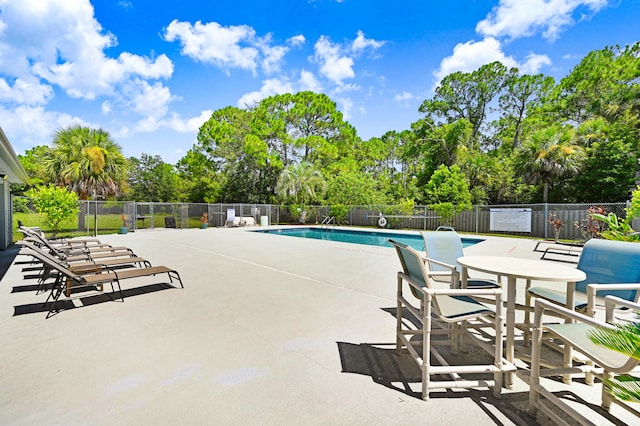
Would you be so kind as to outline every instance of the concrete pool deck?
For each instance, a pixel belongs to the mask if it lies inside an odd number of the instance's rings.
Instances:
[[[433,392],[430,402],[419,399],[419,371],[409,356],[394,356],[396,273],[400,267],[394,249],[248,232],[248,228],[211,228],[182,230],[166,229],[100,237],[103,242],[126,246],[155,265],[165,265],[178,269],[186,289],[170,285],[165,276],[123,281],[124,301],[112,301],[105,295],[81,297],[48,320],[42,306],[47,294],[35,295],[34,279],[25,279],[26,256],[17,256],[0,282],[0,424],[462,424],[537,424],[527,413],[528,386],[517,378],[513,391],[504,389],[502,399],[494,399],[489,389]],[[540,258],[534,250],[535,240],[479,236],[487,240],[465,249],[465,253]],[[597,423],[615,424],[613,417],[630,420],[619,406],[612,407],[613,418],[599,410],[599,385],[590,388],[577,381],[568,388],[558,383],[558,388],[588,402]],[[18,250],[7,249],[1,255],[8,258]]]

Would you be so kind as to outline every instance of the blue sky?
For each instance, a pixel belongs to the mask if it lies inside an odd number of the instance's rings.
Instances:
[[[73,123],[106,129],[127,156],[159,155],[167,162],[176,163],[196,141],[197,130],[213,111],[230,105],[244,107],[272,94],[310,90],[327,93],[364,140],[391,130],[404,130],[421,117],[417,109],[424,99],[430,98],[440,78],[456,70],[471,71],[495,59],[528,73],[542,73],[561,79],[590,51],[613,45],[628,45],[640,40],[640,0],[392,0],[237,0],[224,2],[213,0],[0,0],[0,125],[18,154],[37,145],[50,144],[55,130]]]

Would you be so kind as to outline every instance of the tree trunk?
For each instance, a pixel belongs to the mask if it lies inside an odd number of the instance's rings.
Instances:
[[[88,203],[84,200],[80,200],[80,208],[78,214],[78,230],[81,231],[85,231],[86,226],[85,223],[85,218],[87,213]]]
[[[548,201],[548,194],[549,184],[548,182],[544,182],[543,187],[543,203],[547,203]]]

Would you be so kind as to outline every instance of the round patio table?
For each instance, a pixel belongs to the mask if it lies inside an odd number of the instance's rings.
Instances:
[[[567,299],[567,306],[574,306],[576,282],[586,279],[586,274],[577,268],[544,261],[504,256],[464,256],[456,259],[461,268],[461,278],[463,287],[466,287],[468,276],[468,269],[495,275],[499,277],[507,277],[507,297],[505,358],[512,363],[514,358],[515,320],[516,298],[516,283],[518,278],[527,280],[527,287],[532,280],[566,283]],[[507,373],[504,384],[511,389],[513,383],[513,373]]]

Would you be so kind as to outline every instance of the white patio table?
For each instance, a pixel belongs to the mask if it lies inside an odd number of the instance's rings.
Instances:
[[[495,275],[499,277],[507,277],[507,293],[505,357],[510,363],[514,361],[515,318],[516,302],[516,284],[518,278],[526,280],[529,284],[531,280],[566,283],[567,295],[567,306],[573,306],[575,294],[575,283],[586,278],[586,273],[574,267],[544,261],[502,256],[464,256],[457,259],[462,269],[461,274],[462,286],[466,287],[468,276],[468,269]],[[505,385],[510,388],[513,386],[513,373],[508,373],[505,378]]]

